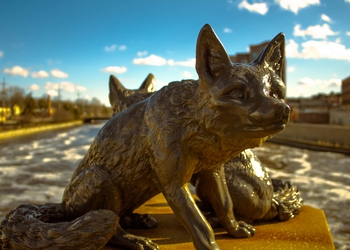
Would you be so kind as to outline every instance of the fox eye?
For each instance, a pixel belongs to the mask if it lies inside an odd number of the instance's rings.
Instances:
[[[236,90],[232,92],[231,95],[233,98],[242,100],[247,99],[247,93],[246,93],[242,90]]]
[[[277,99],[285,99],[286,96],[284,91],[282,90],[277,89],[275,90],[270,92],[270,96]]]
[[[282,99],[282,96],[275,92],[270,92],[270,96],[276,99]]]

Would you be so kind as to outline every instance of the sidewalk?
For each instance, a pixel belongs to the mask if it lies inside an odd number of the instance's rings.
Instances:
[[[67,128],[75,126],[78,126],[82,124],[82,121],[78,120],[79,121],[75,121],[63,123],[53,124],[40,126],[34,127],[17,129],[6,131],[0,132],[0,141],[3,140],[21,136],[28,135],[51,130]]]

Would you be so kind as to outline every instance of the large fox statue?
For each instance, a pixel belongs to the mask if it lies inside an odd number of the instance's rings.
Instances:
[[[237,156],[231,159],[224,164],[225,176],[229,192],[234,203],[233,209],[235,217],[250,223],[257,221],[264,221],[276,218],[283,221],[291,219],[299,213],[303,204],[303,200],[300,193],[296,187],[287,182],[283,183],[282,181],[276,179],[272,179],[256,154],[250,149],[246,149]],[[126,89],[116,76],[111,75],[109,81],[109,99],[114,115],[139,102],[147,98],[154,93],[155,88],[154,84],[155,80],[154,75],[150,73],[142,83],[138,89]],[[197,204],[205,215],[210,223],[214,227],[220,227],[210,202],[202,195],[209,186],[204,182],[194,176],[191,181],[194,186],[196,186],[197,195],[202,198]],[[126,228],[151,228],[157,225],[156,220],[148,215],[131,214],[121,218],[121,225]]]
[[[194,178],[211,187],[203,190],[202,197],[209,201],[220,223],[230,236],[240,238],[254,236],[255,230],[251,225],[235,219],[231,197],[225,181],[224,163],[240,154],[243,150],[259,146],[272,135],[282,131],[288,121],[290,109],[284,102],[285,86],[281,78],[284,55],[284,34],[278,34],[253,62],[246,64],[232,63],[223,46],[210,26],[206,24],[199,33],[196,51],[196,69],[200,80],[188,80],[171,83],[144,100],[117,114],[104,125],[92,143],[90,148],[74,172],[70,181],[64,192],[61,204],[51,204],[40,206],[21,206],[8,214],[1,223],[1,244],[3,249],[100,249],[107,243],[123,249],[158,249],[157,245],[149,239],[129,234],[119,225],[119,218],[132,213],[138,207],[158,193],[162,193],[176,216],[191,236],[195,249],[220,249],[215,240],[213,231],[192,197],[187,184]]]

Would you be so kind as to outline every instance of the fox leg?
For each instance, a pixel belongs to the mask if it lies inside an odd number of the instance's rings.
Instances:
[[[212,205],[218,219],[227,231],[232,237],[242,238],[249,237],[255,234],[255,229],[250,225],[242,221],[236,221],[233,212],[233,206],[229,191],[225,182],[225,175],[223,165],[221,167],[215,170],[211,170],[203,171],[197,174],[200,181],[197,182],[196,190],[201,190],[200,196],[209,201]],[[199,186],[197,185],[206,185],[204,186]]]
[[[188,188],[187,184],[183,185],[182,187],[177,184],[179,183],[171,183],[163,188],[163,194],[174,213],[186,229],[190,234],[193,240],[193,243],[196,249],[207,250],[219,250],[219,247],[215,241],[215,237],[212,229],[201,212],[196,205],[194,200]]]
[[[164,197],[179,221],[191,236],[195,249],[202,250],[220,250],[220,248],[216,242],[214,232],[197,206],[189,189],[188,184],[194,171],[197,161],[187,157],[187,155],[183,155],[181,151],[174,149],[170,150],[166,147],[159,147],[160,143],[155,143],[153,150],[156,152],[160,152],[152,161],[152,173],[154,177],[155,184],[162,193]]]
[[[129,229],[127,228],[138,229],[149,229],[154,228],[158,226],[158,224],[156,220],[148,214],[144,214],[132,213],[130,214],[121,216],[119,224],[120,224],[123,229]]]
[[[107,167],[98,165],[91,165],[83,170],[83,171],[74,177],[66,188],[63,195],[62,204],[65,215],[68,219],[74,219],[92,210],[105,209],[111,210],[117,214],[121,205],[121,195],[119,189],[114,184],[111,178]]]
[[[92,165],[76,176],[67,187],[64,193],[63,200],[63,206],[67,218],[73,218],[86,213],[91,210],[107,209],[112,211],[117,215],[122,203],[122,196],[120,191],[114,184],[106,167],[97,165]],[[112,237],[109,239],[108,244],[123,247],[123,249],[142,250],[154,250],[158,249],[157,245],[147,238],[134,236],[125,232],[117,221],[116,229]]]

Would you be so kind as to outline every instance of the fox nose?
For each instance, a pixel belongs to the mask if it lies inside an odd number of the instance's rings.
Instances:
[[[279,105],[276,109],[275,113],[277,116],[281,116],[284,119],[288,118],[290,113],[290,107],[286,104],[282,104],[284,105]]]
[[[251,122],[258,123],[264,122],[264,120],[274,120],[281,121],[285,123],[287,123],[289,119],[290,109],[290,108],[287,104],[283,103],[279,103],[274,105],[273,105],[268,108],[263,109],[259,109],[254,112],[250,114],[250,118]]]

